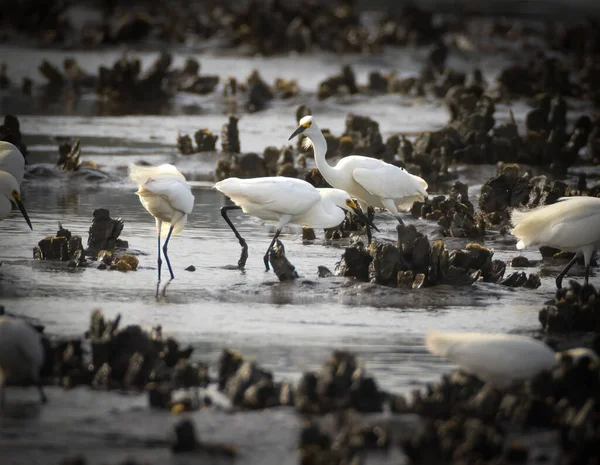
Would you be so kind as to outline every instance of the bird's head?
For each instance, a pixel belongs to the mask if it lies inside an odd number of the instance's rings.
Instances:
[[[320,190],[322,196],[330,199],[335,205],[344,210],[356,215],[360,218],[374,230],[379,231],[377,228],[362,211],[354,200],[350,197],[348,193],[340,189],[328,188],[321,188]]]
[[[290,140],[300,134],[305,134],[309,139],[314,134],[318,133],[319,129],[313,119],[312,115],[307,115],[300,120],[298,128],[292,133],[288,140]]]
[[[33,230],[32,225],[21,199],[20,191],[20,187],[17,181],[10,173],[6,172],[0,172],[0,193],[10,201],[17,205],[22,214],[31,230]]]

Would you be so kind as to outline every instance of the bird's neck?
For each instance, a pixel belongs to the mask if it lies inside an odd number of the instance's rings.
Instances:
[[[334,187],[340,184],[336,181],[340,178],[340,174],[336,168],[328,164],[326,160],[327,146],[326,140],[321,131],[319,130],[317,134],[310,138],[314,151],[315,162],[319,171],[328,183]]]

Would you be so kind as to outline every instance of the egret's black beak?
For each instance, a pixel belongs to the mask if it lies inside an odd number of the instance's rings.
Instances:
[[[21,213],[22,214],[31,230],[33,230],[32,225],[24,206],[19,196],[15,193],[13,197]]]
[[[301,125],[292,133],[288,140],[290,140],[307,129],[307,127]]]
[[[354,213],[360,218],[369,226],[376,231],[379,232],[379,229],[373,224],[371,220],[369,220],[368,216],[363,213],[361,209],[357,207],[353,209]]]

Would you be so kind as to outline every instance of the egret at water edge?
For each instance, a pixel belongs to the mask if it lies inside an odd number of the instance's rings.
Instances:
[[[427,189],[428,185],[423,179],[410,173],[404,169],[377,159],[364,156],[351,155],[343,158],[333,167],[326,162],[327,143],[313,116],[308,115],[302,118],[299,123],[299,127],[290,135],[289,140],[300,134],[306,135],[304,142],[306,149],[313,145],[315,161],[318,169],[324,178],[331,186],[345,191],[353,197],[357,199],[362,210],[366,213],[368,206],[375,208],[385,208],[395,216],[399,223],[403,224],[399,210],[408,211],[415,201],[420,201],[428,196]],[[368,225],[367,226],[368,242],[372,241]]]
[[[30,229],[33,230],[31,222],[21,199],[20,191],[20,187],[14,176],[9,173],[4,171],[0,171],[0,220],[5,220],[11,212],[13,203],[16,204]]]
[[[600,198],[585,196],[575,196],[573,197],[561,197],[556,203],[535,208],[528,211],[512,210],[511,219],[513,227],[512,233],[518,240],[517,249],[521,250],[528,246],[548,246],[576,254],[556,278],[556,287],[561,289],[563,278],[575,263],[579,257],[583,256],[585,267],[585,284],[588,284],[592,257],[600,245]]]
[[[287,177],[267,177],[248,179],[241,179],[233,177],[216,183],[214,187],[232,200],[236,205],[221,207],[221,214],[234,233],[244,251],[247,251],[247,244],[228,217],[227,212],[234,209],[240,209],[245,213],[266,221],[277,221],[277,228],[275,234],[263,258],[266,271],[269,271],[269,255],[272,248],[283,229],[287,224],[293,224],[315,228],[329,228],[337,226],[345,219],[345,211],[357,214],[373,228],[377,229],[360,210],[348,193],[338,189],[326,188],[316,188],[306,181]]]
[[[183,229],[187,221],[188,215],[193,211],[194,197],[191,191],[191,187],[187,182],[184,176],[172,164],[165,164],[155,167],[148,167],[129,164],[129,178],[139,186],[136,193],[145,209],[155,218],[158,241],[158,279],[160,283],[162,262],[161,255],[161,236],[167,235],[162,249],[170,274],[170,278],[174,280],[174,276],[168,254],[168,244],[171,236],[175,235]]]

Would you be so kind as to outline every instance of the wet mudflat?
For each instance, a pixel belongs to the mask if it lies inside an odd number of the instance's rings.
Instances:
[[[555,293],[554,277],[561,264],[537,265],[541,255],[535,248],[516,253],[514,238],[491,230],[481,243],[494,250],[494,257],[506,261],[517,255],[524,255],[536,264],[524,271],[541,274],[541,286],[536,289],[513,288],[480,281],[469,287],[441,286],[412,290],[392,289],[339,277],[318,278],[318,265],[333,270],[352,238],[326,240],[320,230],[315,241],[304,242],[297,230],[287,229],[282,237],[287,255],[302,278],[292,283],[280,283],[272,272],[265,273],[261,258],[274,230],[238,213],[231,216],[248,243],[250,256],[245,271],[230,269],[239,260],[239,246],[218,210],[227,203],[222,195],[211,189],[218,154],[179,155],[175,146],[177,132],[192,133],[202,127],[217,133],[228,117],[221,98],[179,93],[162,116],[103,116],[94,98],[77,99],[68,107],[63,100],[42,103],[6,92],[0,95],[0,113],[18,113],[29,152],[29,174],[21,189],[35,230],[29,233],[16,215],[0,223],[0,297],[6,310],[44,325],[46,333],[54,337],[79,336],[87,329],[92,309],[101,308],[110,319],[121,313],[124,324],[161,325],[165,333],[194,348],[192,359],[215,366],[223,347],[231,347],[256,360],[279,380],[297,381],[303,372],[319,368],[333,348],[350,350],[360,358],[383,390],[405,394],[436,380],[453,366],[426,352],[422,337],[428,329],[534,334],[539,331],[538,312]],[[83,453],[90,463],[114,463],[128,455],[154,463],[221,463],[213,457],[173,457],[163,441],[179,417],[150,409],[146,395],[98,392],[82,387],[69,391],[49,387],[50,404],[38,407],[33,390],[8,389],[9,409],[0,427],[0,448],[12,463],[56,463],[67,454]],[[295,97],[239,119],[242,150],[261,153],[266,145],[282,146],[295,126],[294,111],[299,104],[308,103],[323,125],[336,134],[342,133],[347,112],[366,114],[378,121],[383,136],[439,129],[448,122],[448,111],[440,100],[393,95],[373,96],[356,95],[318,101],[313,94],[317,84],[351,59],[358,79],[365,82],[371,70],[417,73],[425,53],[417,50],[391,50],[378,57],[342,57],[328,53],[307,56],[263,59],[198,57],[208,72],[244,79],[255,67],[269,83],[277,77],[298,79],[301,92]],[[125,179],[127,163],[143,161],[153,164],[174,163],[194,185],[195,205],[185,230],[171,242],[169,251],[176,278],[156,296],[156,244],[154,222],[140,204],[133,185]],[[205,409],[190,414],[202,439],[235,443],[241,451],[238,463],[297,463],[298,417],[289,407],[246,413]],[[85,240],[94,209],[102,207],[126,222],[121,236],[140,260],[138,271],[125,273],[89,268],[73,269],[60,262],[33,261],[33,248],[43,236],[55,234],[58,222]],[[94,72],[99,63],[114,62],[122,50],[84,53],[1,47],[0,51],[13,79],[18,82],[44,58],[58,65],[65,56],[75,56],[82,67]],[[86,168],[74,173],[62,173],[54,167],[57,156],[56,136],[79,137],[83,148],[83,159],[99,163],[100,170]],[[468,185],[472,203],[476,205],[481,185],[497,172],[494,165],[457,165],[449,169]],[[382,211],[376,215],[377,239],[396,240],[396,219]],[[508,59],[480,56],[477,65],[493,81]],[[433,240],[442,238],[436,223],[406,216],[406,221]],[[528,105],[517,101],[511,106],[519,128],[523,128]],[[470,70],[474,65],[459,54],[450,54],[448,66]],[[509,120],[508,106],[498,103],[495,118],[501,123]],[[447,194],[453,182],[430,186],[430,195]],[[474,240],[443,238],[448,248],[461,248]],[[371,458],[378,463],[398,463],[399,457],[392,455]],[[574,101],[568,115],[570,123],[580,114],[581,106]],[[155,59],[156,53],[139,52],[145,66]],[[566,181],[575,184],[578,168],[569,171]],[[176,65],[190,53],[174,51]],[[193,264],[195,272],[184,270]]]

